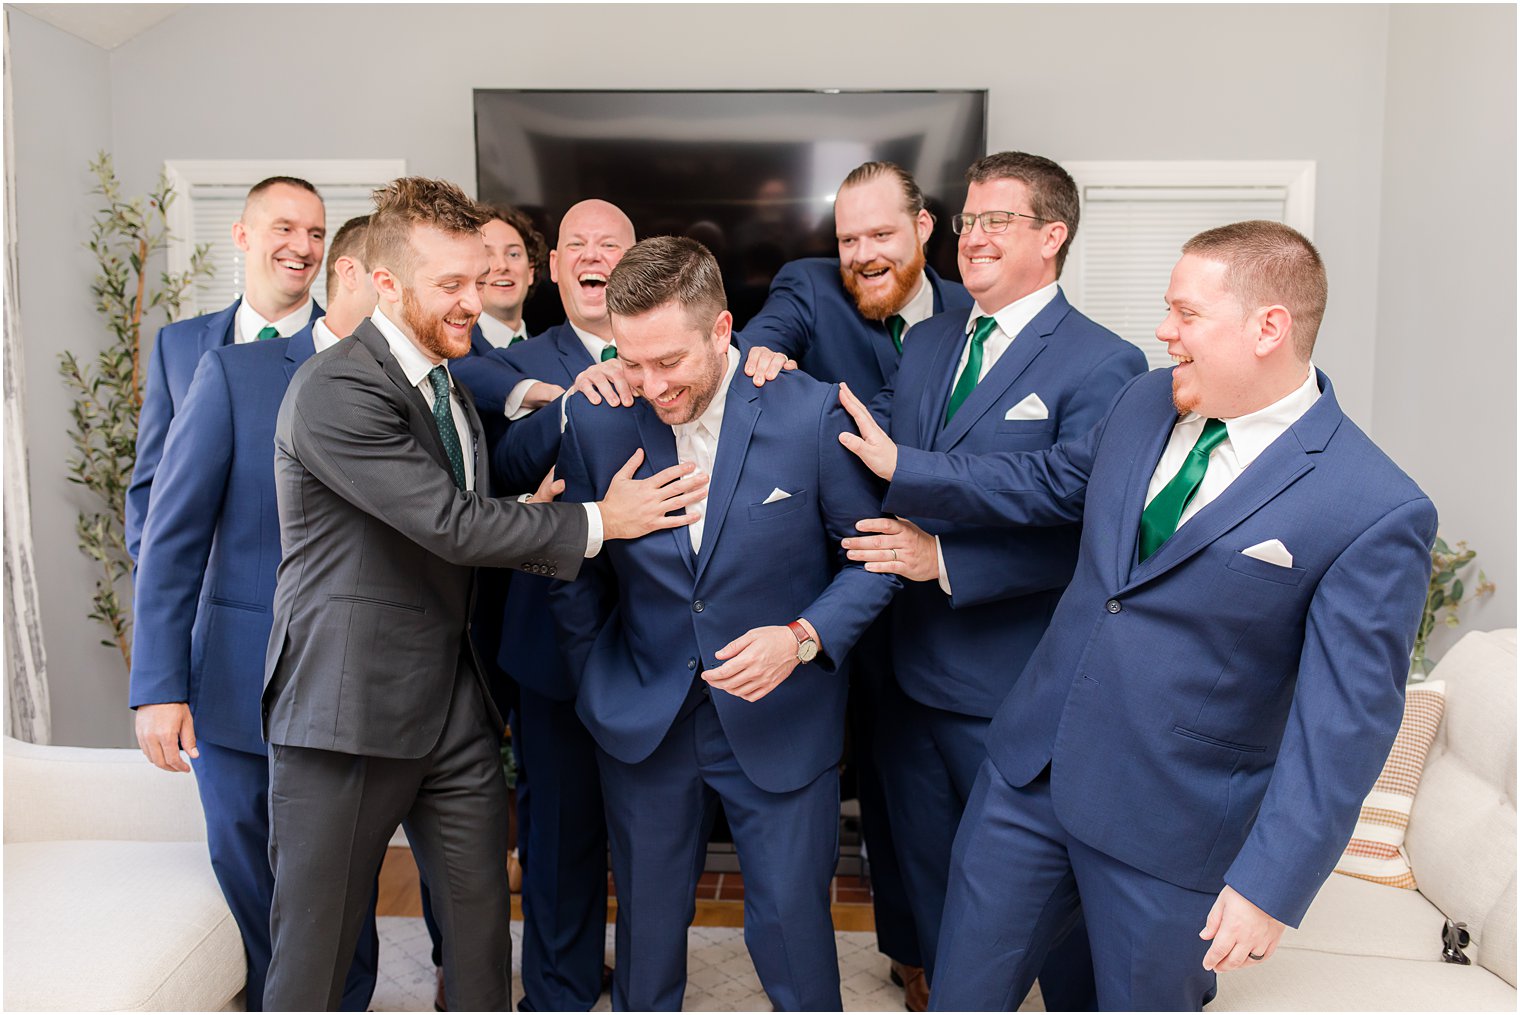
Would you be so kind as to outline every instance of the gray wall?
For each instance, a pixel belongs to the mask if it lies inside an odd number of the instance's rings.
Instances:
[[[1316,238],[1331,267],[1333,295],[1317,362],[1333,376],[1346,411],[1379,438],[1385,412],[1384,375],[1423,354],[1429,343],[1378,327],[1390,286],[1380,283],[1381,231],[1408,224],[1383,194],[1387,146],[1423,145],[1436,126],[1389,105],[1432,73],[1415,18],[1443,26],[1450,59],[1495,64],[1468,72],[1514,77],[1513,32],[1488,34],[1481,62],[1458,43],[1471,12],[1380,6],[765,6],[261,6],[201,5],[187,8],[109,54],[110,99],[94,90],[89,123],[106,118],[126,184],[140,192],[166,158],[404,158],[413,172],[449,177],[473,189],[472,87],[612,88],[988,88],[990,146],[1033,150],[1060,159],[1313,159],[1318,164]],[[55,67],[37,57],[17,58],[17,108],[32,107],[27,131],[18,121],[18,148],[53,168],[31,178],[57,212],[50,222],[81,222],[84,156],[54,157]],[[55,723],[82,742],[102,742],[119,728],[125,688],[113,678],[86,687],[63,668],[92,665],[77,645],[54,650]],[[80,574],[49,568],[74,553],[65,517],[38,537],[45,586],[52,577],[54,626],[79,635],[86,586]],[[72,306],[86,319],[87,268],[33,277],[24,294],[33,316]],[[1507,325],[1473,332],[1463,362],[1507,385],[1513,376],[1513,299]],[[1460,263],[1513,257],[1513,116],[1492,118],[1495,147],[1511,146],[1506,182],[1490,184],[1509,209],[1482,243],[1493,250]],[[1513,588],[1513,450],[1509,447],[1509,501],[1477,504],[1486,532],[1510,529],[1509,559],[1489,571]],[[1394,453],[1418,479],[1444,451],[1415,440]],[[295,52],[256,72],[227,55],[232,44],[249,54]],[[31,264],[49,237],[24,228],[21,253]],[[1406,253],[1411,275],[1430,257],[1419,246]],[[1514,623],[1512,598],[1487,623]],[[43,467],[33,459],[37,485],[62,482]],[[1463,112],[1494,108],[1487,95]],[[35,430],[52,425],[34,408]],[[1477,522],[1461,531],[1479,539]]]
[[[1464,628],[1512,626],[1516,615],[1516,125],[1515,7],[1395,7],[1391,14],[1377,315],[1378,326],[1373,435],[1435,500],[1446,540],[1466,539],[1499,589],[1464,615]]]

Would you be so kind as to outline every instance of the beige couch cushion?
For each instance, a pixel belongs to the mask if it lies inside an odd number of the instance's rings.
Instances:
[[[1515,1011],[1516,991],[1497,976],[1480,966],[1461,966],[1439,962],[1414,963],[1404,959],[1357,956],[1329,956],[1310,951],[1282,947],[1269,962],[1220,975],[1218,996],[1206,1011],[1323,1011],[1327,1010],[1396,1011]],[[1368,884],[1387,892],[1414,895],[1403,890]]]
[[[1516,656],[1515,631],[1470,632],[1444,656],[1431,676],[1447,681],[1447,712],[1430,754],[1412,811],[1405,846],[1422,894],[1452,919],[1467,923],[1474,942],[1469,955],[1514,985],[1516,955],[1514,882],[1516,871]]]
[[[1299,929],[1286,929],[1280,947],[1316,951],[1334,955],[1354,955],[1438,962],[1442,947],[1441,934],[1445,916],[1420,893],[1333,873],[1316,897]]]
[[[204,842],[63,841],[7,843],[4,854],[4,1007],[8,1010],[197,1010],[222,1008],[242,989],[246,968],[241,938],[212,873]]]

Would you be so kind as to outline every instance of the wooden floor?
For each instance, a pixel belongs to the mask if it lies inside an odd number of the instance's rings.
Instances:
[[[417,868],[409,847],[390,847],[381,872],[377,915],[421,917]],[[736,873],[704,873],[699,881],[695,923],[699,926],[743,927],[743,876]],[[836,931],[874,931],[874,917],[868,884],[860,877],[840,876],[833,879],[831,908]],[[609,878],[608,920],[613,921],[616,913],[616,898]],[[522,919],[520,894],[512,897],[513,919]]]

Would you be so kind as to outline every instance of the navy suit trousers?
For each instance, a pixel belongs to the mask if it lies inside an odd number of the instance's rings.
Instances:
[[[703,692],[693,708],[688,706],[652,754],[639,764],[627,764],[598,749],[618,904],[613,1010],[681,1010],[686,980],[687,930],[695,915],[695,891],[705,860],[706,844],[720,799],[728,820],[745,882],[745,940],[761,983],[777,1011],[839,1011],[842,1004],[829,892],[838,853],[838,773],[832,765],[809,784],[791,792],[769,793],[755,786],[740,768],[710,698]]]
[[[1055,816],[1048,769],[1024,788],[1013,788],[988,760],[980,768],[955,843],[930,1005],[932,1010],[1013,1011],[1022,1002],[1054,943],[1069,931],[1081,907],[1086,919],[1101,1010],[1198,1011],[1213,995],[1215,976],[1201,965],[1210,943],[1198,938],[1216,895],[1178,887],[1135,869],[1074,839]]]

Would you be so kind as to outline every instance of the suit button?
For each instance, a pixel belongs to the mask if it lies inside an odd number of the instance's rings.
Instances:
[[[696,670],[698,664],[698,660],[694,658],[688,659],[688,669],[692,671]]]
[[[548,568],[547,573],[551,576],[557,574],[557,568],[552,566]]]
[[[1105,606],[1110,614],[1117,614],[1121,612],[1122,608],[1121,603],[1116,599],[1110,599]]]
[[[703,612],[705,608],[705,603],[700,600],[693,602],[692,608],[694,612],[699,613]]]

